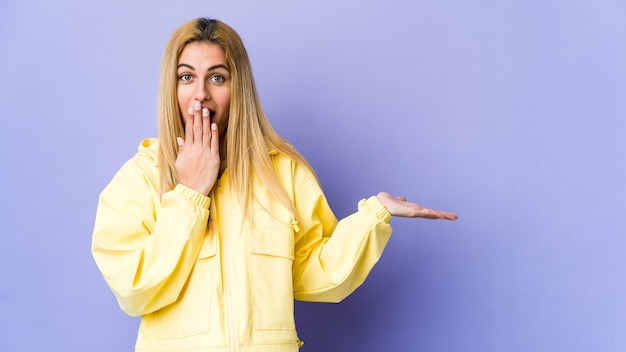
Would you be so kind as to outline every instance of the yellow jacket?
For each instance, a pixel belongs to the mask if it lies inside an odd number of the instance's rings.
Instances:
[[[137,154],[122,167],[100,195],[92,243],[93,256],[106,281],[115,295],[122,310],[133,316],[142,315],[135,351],[251,351],[296,352],[301,344],[296,334],[293,309],[294,299],[309,301],[338,302],[347,296],[361,284],[379,258],[391,234],[390,214],[375,197],[360,201],[356,212],[338,223],[314,175],[285,156],[272,152],[274,165],[299,214],[298,222],[285,207],[274,202],[260,184],[254,188],[254,195],[258,200],[253,206],[254,229],[241,221],[242,215],[236,196],[230,188],[227,169],[207,198],[182,184],[160,197],[157,165],[158,143],[157,139],[146,139],[141,143]]]

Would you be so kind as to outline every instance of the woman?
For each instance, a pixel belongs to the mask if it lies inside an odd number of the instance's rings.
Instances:
[[[162,64],[159,97],[159,138],[143,140],[135,156],[124,165],[100,195],[91,249],[96,262],[123,310],[130,315],[142,317],[136,344],[136,351],[297,351],[302,342],[298,340],[294,323],[293,300],[336,302],[342,300],[362,283],[380,256],[391,234],[390,220],[392,216],[456,220],[456,214],[427,209],[383,192],[359,202],[358,211],[338,223],[323,194],[313,170],[300,154],[273,130],[261,109],[248,56],[240,38],[234,30],[218,20],[198,19],[187,23],[174,32],[166,48]]]

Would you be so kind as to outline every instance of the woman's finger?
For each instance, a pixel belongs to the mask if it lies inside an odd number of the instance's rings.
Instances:
[[[193,144],[202,142],[202,124],[203,124],[201,103],[195,100],[193,110],[194,108],[193,121]]]
[[[212,144],[211,141],[212,137],[211,124],[209,114],[210,116],[209,109],[207,108],[203,108],[202,111],[202,144],[204,148],[211,148]]]
[[[211,128],[211,140],[210,147],[212,152],[219,157],[219,133],[218,128],[216,123],[211,123],[210,130]]]
[[[438,219],[455,220],[458,218],[457,214],[451,212],[436,210],[425,208],[422,209],[423,213],[422,212],[423,216],[420,216],[429,219]]]
[[[184,114],[185,126],[185,141],[187,141],[190,143],[194,142],[193,141],[193,126],[194,118],[193,120],[194,112],[193,107],[189,107],[187,113],[188,114]]]

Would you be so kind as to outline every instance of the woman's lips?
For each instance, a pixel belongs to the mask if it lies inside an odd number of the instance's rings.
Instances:
[[[208,109],[209,111],[209,115],[210,119],[213,119],[216,114],[216,112],[209,108],[205,106],[202,106],[202,109]]]

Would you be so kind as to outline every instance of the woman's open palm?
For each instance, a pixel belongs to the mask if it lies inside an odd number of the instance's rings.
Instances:
[[[412,202],[407,201],[406,197],[395,197],[388,193],[384,192],[380,192],[376,196],[386,209],[394,216],[413,218],[439,219],[454,220],[458,219],[458,215],[452,212],[429,209]]]

